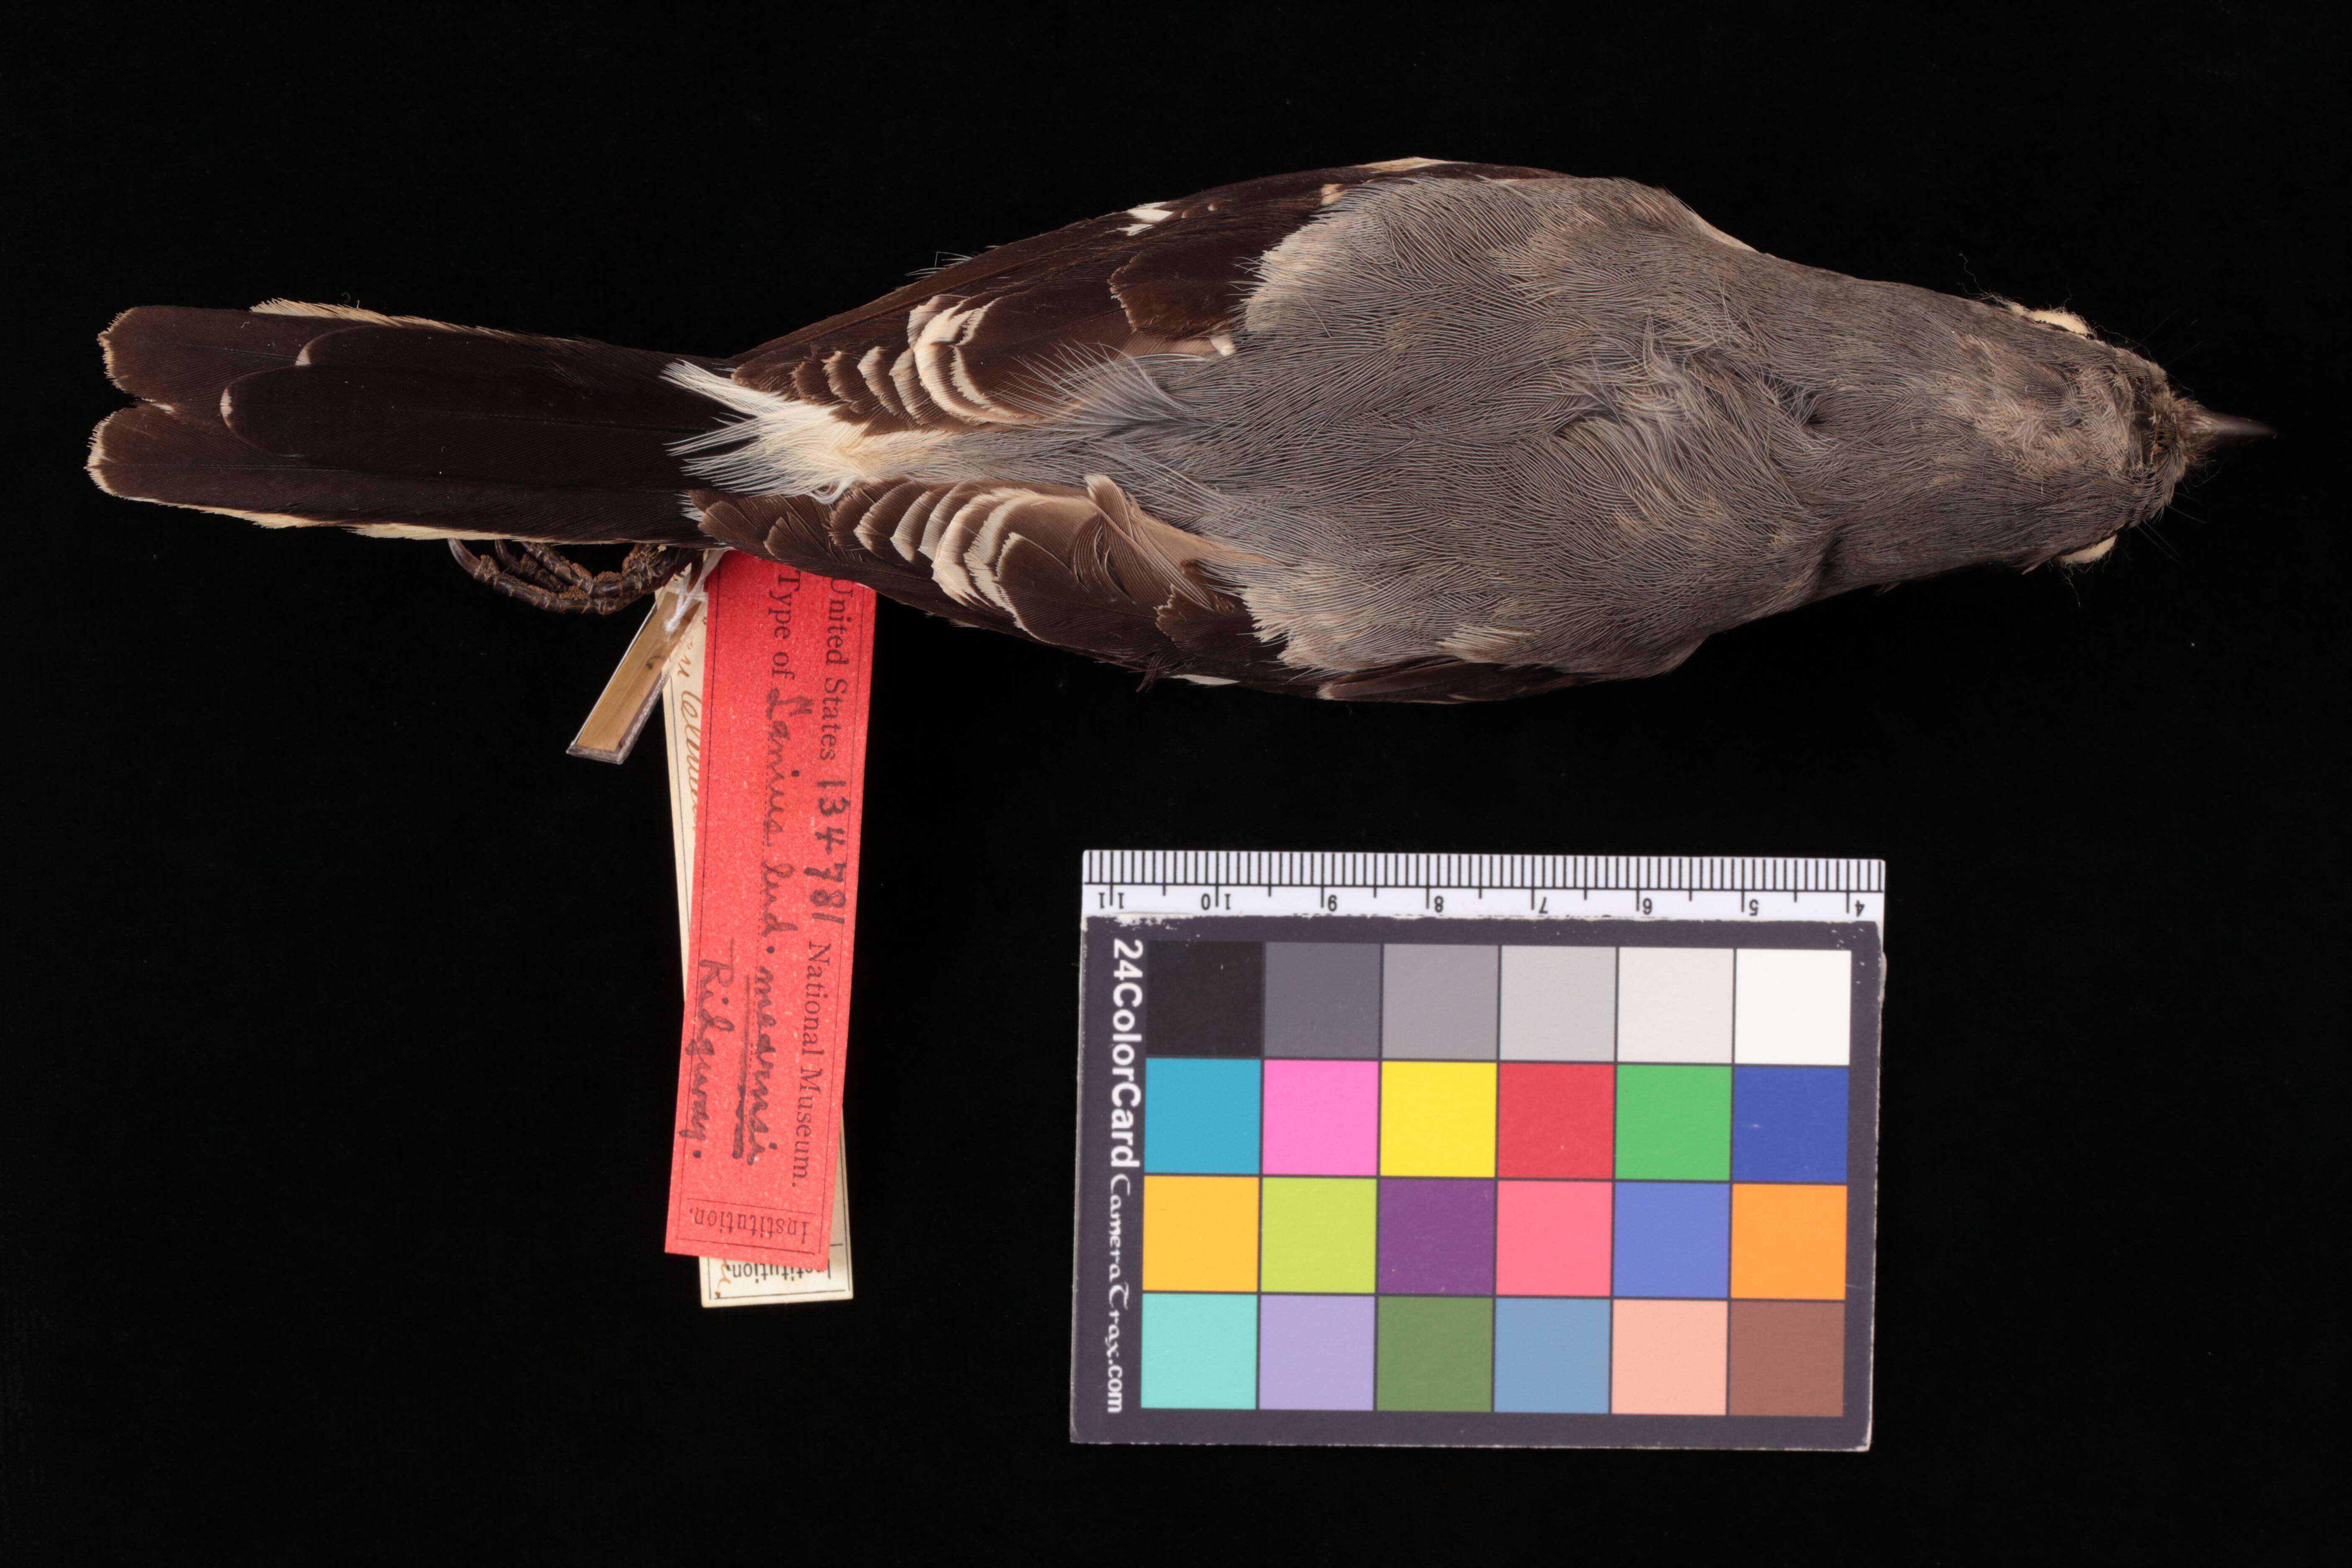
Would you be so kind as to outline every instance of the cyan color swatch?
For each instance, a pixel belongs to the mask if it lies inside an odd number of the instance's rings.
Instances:
[[[1495,1322],[1495,1410],[1594,1414],[1609,1410],[1611,1375],[1610,1345],[1612,1303],[1607,1300],[1504,1299],[1496,1300]]]
[[[1257,1404],[1256,1358],[1259,1298],[1254,1294],[1173,1294],[1147,1292],[1142,1296],[1141,1405],[1148,1407],[1248,1409]]]
[[[1260,1063],[1256,1060],[1202,1057],[1151,1058],[1147,1060],[1144,1100],[1144,1170],[1155,1173],[1253,1174],[1258,1171],[1259,1145]]]
[[[1724,1184],[1622,1182],[1616,1184],[1613,1220],[1613,1295],[1633,1298],[1723,1298],[1728,1293],[1730,1235],[1730,1187]]]
[[[1841,1184],[1846,1180],[1848,1129],[1848,1069],[1843,1068],[1745,1066],[1734,1068],[1732,1178],[1737,1182]]]

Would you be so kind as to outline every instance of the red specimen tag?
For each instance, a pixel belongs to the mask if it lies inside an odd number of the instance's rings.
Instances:
[[[699,795],[688,980],[667,1250],[825,1268],[851,974],[874,599],[871,590],[738,554],[726,558],[709,593]]]

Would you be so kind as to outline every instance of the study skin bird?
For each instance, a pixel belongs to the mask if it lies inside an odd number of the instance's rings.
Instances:
[[[279,300],[247,310],[131,309],[102,335],[109,374],[139,402],[98,427],[89,467],[112,494],[288,524],[450,540],[479,577],[548,608],[612,608],[717,545],[860,583],[918,608],[1164,676],[1344,699],[1478,700],[1673,669],[1712,633],[1826,596],[1973,566],[2087,563],[2164,510],[2182,475],[2216,447],[2271,433],[2193,403],[2153,363],[2095,336],[2074,315],[1851,278],[1756,252],[1661,191],[1622,180],[1415,158],[1261,179],[1127,209],[979,254],[857,308],[727,358],[638,351]],[[625,573],[588,574],[562,547],[637,544]]]

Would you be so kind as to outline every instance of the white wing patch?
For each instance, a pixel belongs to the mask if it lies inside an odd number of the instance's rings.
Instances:
[[[969,377],[960,351],[998,301],[991,300],[973,309],[947,308],[929,317],[912,341],[913,368],[923,390],[937,405],[959,418],[981,425],[1026,423],[1032,417],[1020,409],[991,400]]]
[[[1129,216],[1139,220],[1134,224],[1123,226],[1120,231],[1122,235],[1131,237],[1145,232],[1157,224],[1164,221],[1174,215],[1173,210],[1160,203],[1148,203],[1127,210]]]
[[[2054,327],[2076,335],[2096,337],[2091,327],[2083,317],[2072,311],[2057,308],[2030,309],[2014,301],[2002,301],[2011,313],[2039,323]]]
[[[1502,664],[1526,658],[1524,646],[1529,634],[1524,631],[1488,625],[1485,626],[1464,626],[1437,644],[1444,652],[1466,662]]]
[[[1696,214],[1691,213],[1692,221],[1709,237],[1727,247],[1744,251],[1754,252],[1752,247],[1721,230]]]
[[[867,434],[855,422],[788,395],[746,387],[725,375],[680,361],[665,373],[667,379],[736,411],[741,417],[716,430],[673,446],[692,474],[716,487],[743,493],[805,495],[830,501],[856,484],[877,482],[919,472],[923,460],[940,452],[957,431],[907,431]],[[936,410],[966,426],[998,427],[1035,423],[1041,414],[994,396],[971,374],[963,352],[998,301],[992,299],[968,307],[958,297],[940,294],[908,312],[907,346],[894,354],[884,345],[868,346],[861,355],[836,350],[819,367],[834,395],[851,406],[869,399],[896,418],[919,419]]]
[[[904,475],[940,450],[952,436],[923,431],[871,434],[824,408],[745,386],[699,365],[680,361],[665,373],[666,379],[733,410],[741,416],[711,432],[676,443],[671,449],[686,459],[688,471],[711,487],[746,494],[805,495],[830,501],[856,484],[880,482]],[[911,356],[902,353],[891,374],[914,376]],[[858,373],[871,384],[861,360]]]

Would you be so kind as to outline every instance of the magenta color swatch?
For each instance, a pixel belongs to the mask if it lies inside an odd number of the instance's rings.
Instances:
[[[1612,1184],[1604,1181],[1504,1182],[1497,1184],[1496,1289],[1497,1295],[1604,1297],[1611,1293]]]
[[[1377,1288],[1381,1293],[1431,1295],[1488,1295],[1494,1290],[1496,1183],[1488,1180],[1383,1178],[1379,1192]]]
[[[1270,1059],[1264,1062],[1262,1172],[1266,1174],[1297,1175],[1370,1176],[1378,1173],[1380,1063],[1367,1060]]]

